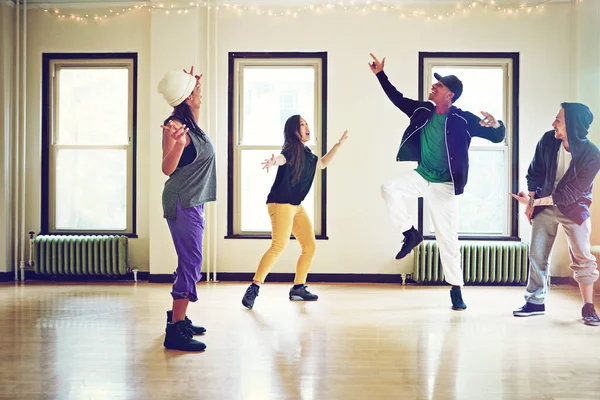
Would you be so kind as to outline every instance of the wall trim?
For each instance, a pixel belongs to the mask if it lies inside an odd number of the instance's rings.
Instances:
[[[402,279],[400,274],[338,274],[316,273],[314,274],[309,274],[308,282],[321,283],[395,283],[400,284]],[[244,273],[230,272],[219,272],[217,275],[218,281],[227,282],[251,282],[254,275],[253,272]],[[294,273],[270,273],[266,282],[288,283],[292,284],[294,279]],[[149,278],[149,282],[160,283],[173,283],[173,274],[150,274]],[[202,279],[205,280],[205,275]]]
[[[402,284],[402,278],[400,274],[309,274],[309,283],[381,283]],[[115,277],[99,276],[88,276],[66,275],[62,276],[42,275],[38,275],[33,271],[26,271],[26,281],[42,281],[59,282],[63,281],[70,282],[100,282],[133,281],[133,273]],[[151,283],[173,283],[173,274],[154,274],[139,271],[138,274],[138,281],[147,281]],[[222,272],[218,274],[218,281],[227,282],[250,282],[255,273],[240,273]],[[268,282],[279,283],[293,283],[294,273],[271,273],[268,277]],[[550,282],[554,285],[571,285],[576,286],[577,284],[572,277],[552,277]],[[0,282],[14,282],[14,272],[0,272]],[[468,284],[465,286],[493,286],[488,284],[484,285],[476,285]],[[508,284],[493,285],[494,286],[516,286]],[[406,283],[415,283],[409,277]],[[520,284],[518,286],[525,286]]]

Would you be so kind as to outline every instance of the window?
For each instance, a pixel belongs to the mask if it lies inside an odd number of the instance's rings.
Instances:
[[[518,53],[420,53],[420,90],[421,99],[427,99],[436,72],[442,75],[455,74],[463,83],[464,91],[456,106],[481,117],[480,111],[487,111],[497,119],[503,121],[506,127],[506,139],[501,143],[493,143],[481,138],[472,138],[469,154],[469,178],[464,192],[459,198],[459,237],[463,239],[507,240],[519,240],[517,222],[518,206],[507,194],[517,191],[518,140],[517,129],[518,107]],[[425,236],[431,237],[435,234],[426,203],[419,199],[419,227]]]
[[[300,114],[305,118],[311,129],[311,139],[307,144],[319,158],[326,148],[326,110],[324,105],[326,101],[326,53],[229,53],[229,123],[228,238],[261,237],[270,237],[271,225],[266,206],[266,199],[278,170],[274,168],[267,173],[262,168],[261,163],[273,154],[279,154],[283,144],[283,128],[286,121],[291,115]],[[325,238],[325,170],[317,172],[310,192],[302,203],[313,223],[317,238]]]
[[[42,233],[115,234],[135,235],[135,139],[137,54],[43,54],[43,62],[42,206]]]

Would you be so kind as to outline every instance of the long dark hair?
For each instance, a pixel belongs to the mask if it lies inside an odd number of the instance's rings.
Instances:
[[[199,135],[201,139],[205,142],[207,142],[205,133],[202,130],[197,124],[191,110],[190,106],[184,101],[175,107],[170,117],[165,120],[164,124],[166,125],[168,121],[173,119],[177,120],[188,127],[193,132]]]
[[[288,118],[284,126],[284,140],[283,151],[285,151],[288,156],[286,161],[292,168],[292,183],[295,184],[299,181],[305,157],[305,147],[298,136],[300,129],[300,123],[301,115],[294,115]]]

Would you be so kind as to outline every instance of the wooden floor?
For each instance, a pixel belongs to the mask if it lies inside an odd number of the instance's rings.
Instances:
[[[463,290],[468,309],[462,313],[450,310],[448,287],[427,287],[388,285],[312,284],[309,288],[322,297],[314,303],[289,302],[287,298],[288,285],[270,284],[263,287],[252,312],[240,305],[246,283],[200,283],[198,303],[190,305],[189,317],[209,330],[202,339],[207,345],[207,351],[195,354],[164,350],[165,311],[170,305],[169,284],[130,283],[102,284],[25,283],[0,285],[0,399],[240,399],[247,400],[296,399],[315,400],[344,399],[600,399],[600,327],[587,327],[580,322],[580,299],[575,287],[552,288],[545,317],[513,318],[510,310],[523,304],[523,287],[468,287]]]

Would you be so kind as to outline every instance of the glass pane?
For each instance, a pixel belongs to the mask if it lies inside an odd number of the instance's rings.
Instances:
[[[70,145],[74,144],[83,145],[97,144],[118,145],[128,144],[129,81],[127,68],[61,68],[59,74],[57,129],[56,144]]]
[[[508,235],[507,228],[507,210],[509,199],[509,190],[508,177],[505,170],[505,152],[501,150],[488,150],[482,151],[470,150],[470,165],[468,181],[463,194],[459,196],[459,234],[468,235]],[[429,216],[430,232],[434,233],[433,224]]]
[[[73,230],[125,230],[127,226],[127,150],[84,150],[58,149],[56,160],[56,228],[60,230],[64,229]]]
[[[496,119],[505,122],[504,107],[505,88],[504,81],[504,69],[501,67],[451,66],[453,67],[439,66],[432,67],[432,83],[436,81],[433,75],[436,72],[443,76],[448,75],[455,75],[463,82],[463,93],[455,105],[460,109],[471,112],[479,117],[482,117],[481,111],[486,111],[493,115]],[[471,146],[482,145],[488,146],[493,145],[504,145],[504,143],[496,144],[481,138],[473,138]]]
[[[262,169],[261,161],[262,162],[273,154],[280,154],[279,150],[268,151],[262,150],[242,150],[241,156],[241,231],[246,232],[271,232],[271,224],[266,205],[266,200],[276,176],[277,171],[277,167],[270,169],[268,173]],[[302,203],[314,225],[314,183],[309,193],[306,198]]]
[[[314,138],[318,134],[314,125],[315,93],[315,67],[252,67],[246,66],[243,70],[243,124],[241,128],[242,136],[241,145],[268,145],[281,146],[283,142],[283,129],[286,121],[291,115],[299,114],[306,120],[313,136],[307,145],[314,144]]]

